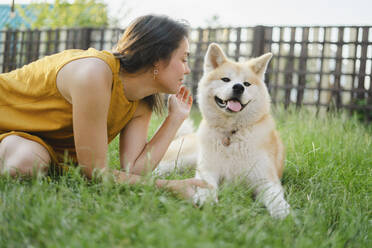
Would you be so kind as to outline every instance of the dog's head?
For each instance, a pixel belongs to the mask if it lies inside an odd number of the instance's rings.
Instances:
[[[243,62],[235,62],[227,58],[221,48],[213,42],[208,48],[204,61],[204,73],[198,87],[198,100],[200,109],[205,119],[214,118],[234,119],[235,121],[252,122],[256,121],[269,112],[270,104],[270,100],[266,85],[263,80],[267,66],[273,54],[268,53],[256,58]]]

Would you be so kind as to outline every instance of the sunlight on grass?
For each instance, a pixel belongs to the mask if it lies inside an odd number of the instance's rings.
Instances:
[[[251,191],[243,185],[233,184],[226,184],[221,187],[218,205],[207,205],[200,209],[161,190],[155,189],[152,185],[138,186],[118,185],[111,182],[89,182],[79,175],[78,170],[72,170],[67,174],[56,179],[47,179],[17,180],[4,177],[0,178],[0,247],[182,247],[367,247],[371,244],[372,214],[371,210],[372,168],[372,128],[360,123],[356,119],[340,114],[330,114],[324,117],[316,117],[312,112],[305,109],[298,111],[294,109],[285,110],[281,107],[273,109],[279,131],[286,147],[286,168],[284,172],[283,185],[286,191],[286,197],[292,208],[290,216],[282,221],[272,219],[264,207],[253,199]],[[119,168],[120,164],[117,150],[119,140],[115,139],[110,145],[109,157],[111,166]],[[153,135],[164,117],[153,117],[149,137]],[[172,174],[170,178],[184,178],[192,176],[194,172],[190,171],[183,175]],[[200,114],[194,109],[191,115],[197,125],[200,121]]]

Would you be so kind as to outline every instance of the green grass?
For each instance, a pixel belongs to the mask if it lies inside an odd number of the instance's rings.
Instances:
[[[365,126],[352,118],[347,118],[342,115],[329,115],[318,119],[309,111],[303,110],[299,112],[279,108],[274,110],[279,131],[286,146],[286,167],[283,179],[286,197],[292,208],[290,216],[282,221],[271,218],[263,206],[252,199],[251,191],[242,185],[224,184],[219,193],[219,204],[198,209],[187,202],[176,198],[164,191],[156,189],[150,185],[140,186],[117,185],[109,182],[89,182],[79,175],[77,170],[71,170],[68,174],[53,180],[49,178],[26,180],[18,180],[4,177],[0,178],[0,247],[198,247],[369,247],[372,243],[371,237],[372,219],[371,207],[372,171],[372,128]],[[110,146],[111,165],[115,167],[119,165],[116,148],[117,139]],[[151,134],[155,131],[162,118],[152,119]],[[173,178],[184,178],[192,176],[192,171],[182,175],[173,175]],[[194,111],[192,115],[199,123],[200,115]]]

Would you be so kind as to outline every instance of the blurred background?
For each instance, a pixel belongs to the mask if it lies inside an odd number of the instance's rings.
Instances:
[[[177,19],[184,19],[189,21],[192,27],[221,26],[242,26],[265,25],[366,25],[371,24],[372,20],[371,10],[372,8],[372,1],[368,0],[314,0],[310,1],[298,0],[270,0],[262,1],[240,0],[189,0],[185,1],[165,0],[71,0],[14,0],[15,4],[28,5],[34,3],[45,3],[52,4],[75,3],[92,5],[95,4],[105,5],[101,10],[107,11],[108,23],[111,25],[124,27],[134,18],[140,15],[152,13],[161,14],[165,14]],[[13,0],[0,0],[0,4],[11,6]],[[2,19],[6,13],[1,13]]]
[[[269,52],[274,54],[266,75],[265,81],[268,87],[274,104],[282,104],[286,107],[294,104],[298,107],[311,106],[318,112],[343,109],[356,114],[363,120],[372,121],[372,25],[372,0],[314,0],[310,1],[280,0],[255,1],[245,0],[189,0],[185,1],[165,0],[50,0],[44,1],[0,0],[0,72],[8,72],[43,56],[72,48],[85,49],[92,47],[102,50],[111,50],[128,24],[136,17],[147,14],[164,14],[176,19],[187,20],[191,26],[190,41],[191,56],[189,62],[192,72],[186,79],[186,83],[196,94],[198,82],[202,74],[203,57],[210,42],[218,42],[231,59],[241,61]]]

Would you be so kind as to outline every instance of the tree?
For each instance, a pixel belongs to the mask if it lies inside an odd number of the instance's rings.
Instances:
[[[74,27],[103,27],[108,25],[108,17],[106,4],[99,0],[74,0],[72,4],[65,0],[54,0],[54,4],[50,4],[46,2],[33,2],[26,7],[16,6],[17,9],[22,18],[31,24],[31,28],[51,28]]]
[[[221,19],[219,15],[218,14],[214,14],[214,15],[210,17],[207,19],[205,19],[205,23],[206,23],[208,27],[217,28],[215,27],[220,27],[222,26],[221,21]]]
[[[121,0],[119,4],[117,2],[115,6],[116,6],[115,10],[109,15],[109,25],[112,27],[123,27],[127,25],[128,19],[127,19],[133,9],[129,8],[128,7],[127,1]]]

